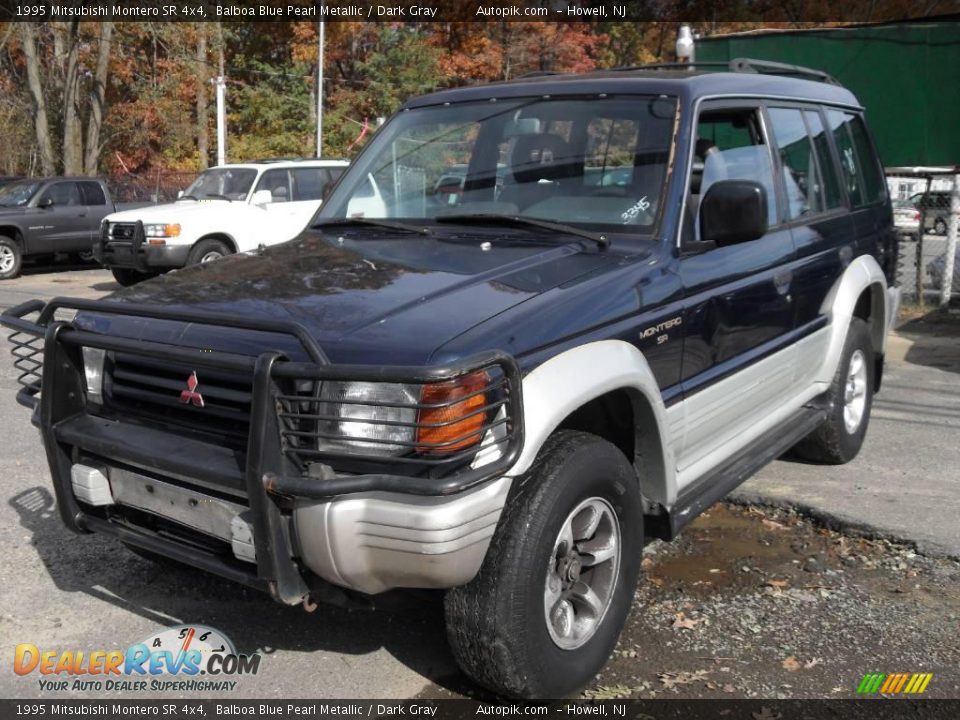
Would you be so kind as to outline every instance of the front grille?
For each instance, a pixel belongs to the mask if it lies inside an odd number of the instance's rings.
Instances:
[[[132,241],[136,231],[136,225],[131,223],[116,223],[109,226],[109,239],[116,240]]]
[[[11,353],[14,358],[14,366],[18,373],[17,382],[24,387],[39,390],[42,376],[44,338],[24,332],[17,331],[12,333],[8,338],[11,344]]]
[[[185,365],[160,362],[140,355],[115,353],[110,356],[105,387],[105,404],[111,410],[162,422],[177,427],[222,435],[235,440],[238,446],[246,441],[250,423],[252,377],[226,371],[200,368],[196,372],[198,384],[195,389],[202,397],[202,408],[193,402],[181,402],[181,393],[188,388],[188,381],[195,369]]]

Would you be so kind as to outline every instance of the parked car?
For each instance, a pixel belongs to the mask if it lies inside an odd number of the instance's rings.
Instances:
[[[912,196],[911,201],[917,209],[923,213],[924,219],[924,232],[930,231],[938,235],[946,235],[948,227],[951,198],[949,191],[930,191],[923,193],[919,193]]]
[[[898,241],[881,166],[858,100],[840,85],[769,74],[765,65],[738,61],[731,72],[650,69],[547,76],[443,91],[409,101],[363,149],[302,235],[290,242],[149,280],[103,300],[32,301],[3,313],[22,371],[20,396],[42,431],[62,520],[72,530],[113,536],[140,553],[174,559],[268,592],[281,604],[354,603],[399,587],[443,589],[447,635],[457,662],[471,678],[501,695],[561,698],[590,682],[611,654],[632,604],[646,539],[668,539],[762,466],[786,452],[821,463],[844,464],[861,451],[900,295],[894,283]],[[465,163],[462,192],[436,197],[437,182]],[[49,324],[60,307],[79,310],[73,322]],[[356,202],[371,195],[371,177],[379,200],[357,217]]]
[[[85,260],[92,259],[91,247],[104,217],[122,207],[140,207],[142,204],[115,205],[104,180],[87,177],[47,177],[18,180],[0,187],[0,280],[19,276],[24,259],[34,259],[66,253],[75,255]]]
[[[916,239],[918,234],[920,218],[920,212],[912,202],[908,200],[892,200],[893,219],[895,227],[900,236],[904,238]]]
[[[118,213],[107,217],[93,251],[95,258],[111,271],[118,283],[128,286],[164,271],[207,262],[232,254],[288,241],[301,232],[320,205],[325,188],[332,185],[349,164],[344,160],[284,160],[228,165],[212,168],[201,173],[175,203],[153,206],[149,210]]]

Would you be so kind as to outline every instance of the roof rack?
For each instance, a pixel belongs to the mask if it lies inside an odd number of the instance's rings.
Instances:
[[[748,73],[796,76],[836,85],[841,85],[835,78],[826,72],[802,66],[749,58],[736,58],[726,62],[660,63],[612,68],[613,71],[657,70],[687,70],[700,68],[712,71],[727,71],[737,73]]]
[[[802,66],[748,58],[735,58],[730,61],[729,65],[731,72],[789,75],[795,75],[835,85],[841,85],[832,75],[823,71]]]

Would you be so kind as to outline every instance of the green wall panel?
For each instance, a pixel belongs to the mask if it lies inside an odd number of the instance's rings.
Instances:
[[[865,108],[885,166],[960,165],[960,20],[920,21],[838,29],[705,38],[696,41],[697,61],[726,61],[739,57],[750,57],[807,66],[829,72],[856,95]]]

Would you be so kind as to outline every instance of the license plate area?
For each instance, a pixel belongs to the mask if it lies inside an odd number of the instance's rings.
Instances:
[[[107,474],[115,503],[157,515],[230,543],[235,537],[236,518],[247,510],[245,506],[124,469],[110,467]]]

